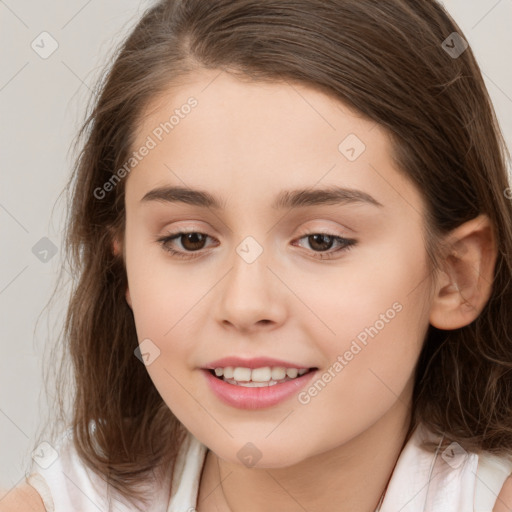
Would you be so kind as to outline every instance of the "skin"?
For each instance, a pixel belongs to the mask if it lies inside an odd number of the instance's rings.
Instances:
[[[167,405],[190,432],[209,448],[201,477],[198,511],[264,512],[270,501],[274,510],[306,511],[336,510],[373,512],[391,475],[409,429],[414,370],[429,323],[446,330],[466,325],[478,316],[489,296],[496,251],[490,222],[483,214],[450,233],[449,241],[458,241],[456,257],[446,258],[444,272],[430,273],[423,238],[424,204],[421,192],[395,167],[386,131],[338,101],[306,85],[243,81],[226,72],[200,70],[150,103],[136,132],[135,148],[139,148],[158,125],[193,95],[199,103],[130,173],[126,182],[126,223],[124,237],[115,242],[114,251],[124,253],[128,280],[126,298],[133,311],[139,341],[149,338],[161,353],[146,369]],[[276,357],[326,371],[364,329],[371,326],[397,302],[403,307],[314,399],[304,406],[294,396],[268,409],[242,411],[221,402],[210,390],[200,368],[227,355]],[[321,205],[277,211],[269,206],[279,191],[300,188],[321,188],[331,185],[355,188],[373,196],[383,207],[365,204]],[[184,204],[140,200],[149,190],[165,185],[181,185],[208,191],[225,202],[221,210]],[[195,253],[184,237],[167,244],[196,258],[179,259],[166,252],[157,239],[184,229],[210,236]],[[358,241],[349,250],[334,252],[340,245],[318,250],[308,236],[320,231]],[[349,161],[337,148],[348,134],[356,134],[367,148],[355,161]],[[236,247],[251,235],[264,250],[251,265],[237,254]],[[263,454],[254,467],[245,467],[236,454],[249,441]],[[332,253],[332,259],[319,259],[320,251]]]

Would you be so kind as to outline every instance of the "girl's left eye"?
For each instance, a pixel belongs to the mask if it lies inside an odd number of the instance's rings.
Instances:
[[[206,238],[212,238],[203,233],[193,231],[187,232],[180,231],[157,239],[157,242],[161,244],[162,248],[173,255],[173,257],[188,259],[195,259],[201,255],[189,254],[197,252],[203,248]],[[302,236],[296,240],[306,239],[311,247],[324,248],[328,250],[336,243],[340,245],[338,249],[328,252],[313,249],[313,252],[318,254],[312,256],[318,259],[330,259],[337,253],[348,250],[358,242],[356,240],[344,238],[331,233],[313,232]],[[180,240],[183,250],[177,250],[171,247],[171,243],[175,240]]]

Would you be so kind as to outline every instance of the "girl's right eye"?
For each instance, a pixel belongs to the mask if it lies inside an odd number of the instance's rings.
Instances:
[[[206,238],[210,238],[209,236],[203,233],[193,231],[187,232],[181,231],[158,239],[157,242],[159,242],[164,250],[179,258],[190,259],[200,256],[200,254],[196,255],[188,254],[183,251],[178,251],[172,248],[170,243],[179,238],[185,251],[197,252],[197,251],[202,249]]]

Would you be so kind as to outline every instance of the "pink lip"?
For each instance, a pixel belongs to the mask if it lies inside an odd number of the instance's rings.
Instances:
[[[206,369],[201,369],[207,380],[208,385],[215,395],[226,404],[242,409],[260,409],[273,406],[295,394],[309,382],[317,372],[313,370],[297,378],[278,384],[266,387],[246,387],[230,384],[212,374],[210,370]],[[221,367],[225,364],[221,364],[216,367]],[[280,364],[274,366],[285,366]],[[295,366],[287,366],[285,367],[297,367]]]
[[[205,368],[208,369],[214,369],[220,367],[224,368],[229,366],[234,367],[243,367],[252,369],[269,366],[272,367],[279,367],[303,369],[310,369],[310,366],[306,366],[288,361],[285,361],[271,358],[261,357],[246,359],[238,357],[226,357],[209,363]]]

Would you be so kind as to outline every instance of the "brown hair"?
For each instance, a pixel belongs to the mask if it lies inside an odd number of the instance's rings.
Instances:
[[[76,278],[65,323],[64,350],[72,360],[75,392],[71,422],[75,446],[82,460],[128,498],[143,498],[136,484],[171,467],[186,431],[164,402],[134,352],[138,345],[133,315],[124,298],[127,281],[123,257],[112,254],[113,235],[122,237],[124,228],[124,180],[99,200],[95,194],[126,161],[131,152],[137,123],[151,99],[199,68],[224,70],[252,80],[298,82],[314,87],[345,103],[385,128],[391,139],[397,166],[422,192],[426,203],[426,248],[434,272],[439,268],[440,236],[482,213],[487,213],[494,227],[498,248],[492,295],[478,318],[465,327],[445,332],[430,326],[417,366],[411,425],[423,422],[433,431],[456,441],[470,451],[512,452],[512,206],[505,196],[507,150],[478,66],[470,47],[455,59],[442,46],[443,41],[460,29],[436,1],[420,0],[163,0],[147,11],[118,52],[99,89],[97,98],[79,135],[84,141],[69,187],[72,191],[66,235],[71,274]],[[97,424],[94,436],[89,428],[91,420]],[[60,386],[69,386],[61,372]]]

